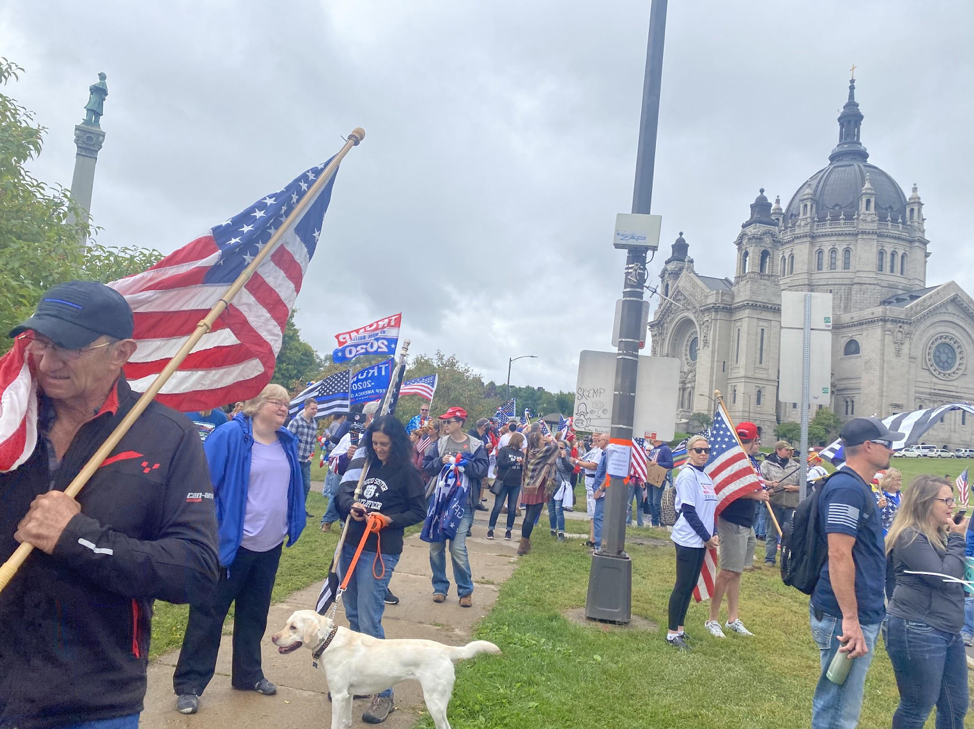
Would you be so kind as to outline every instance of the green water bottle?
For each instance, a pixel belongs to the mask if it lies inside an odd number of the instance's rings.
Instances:
[[[842,685],[846,679],[851,669],[853,659],[849,657],[848,652],[837,651],[831,662],[827,671],[826,676],[830,681],[837,685]]]

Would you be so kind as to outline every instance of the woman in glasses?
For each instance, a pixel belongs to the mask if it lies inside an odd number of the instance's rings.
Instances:
[[[936,727],[963,727],[968,705],[968,667],[961,631],[964,623],[964,591],[961,584],[945,580],[944,576],[963,578],[965,567],[965,534],[969,519],[964,518],[955,523],[952,485],[946,479],[929,475],[917,477],[906,491],[886,539],[886,552],[895,569],[896,584],[887,609],[888,620],[883,630],[885,643],[893,666],[900,695],[900,702],[891,724],[895,729],[922,728],[935,704],[937,709]]]
[[[216,501],[221,572],[216,591],[191,605],[188,625],[173,680],[178,712],[192,714],[198,710],[200,697],[215,671],[223,624],[231,604],[235,603],[231,681],[232,688],[274,695],[277,687],[264,677],[261,665],[260,639],[264,635],[272,591],[284,540],[293,546],[304,528],[306,519],[303,483],[294,435],[283,426],[288,413],[289,395],[281,385],[270,384],[258,396],[245,403],[240,414],[214,431],[203,444]]]
[[[679,516],[673,528],[671,537],[676,546],[676,582],[669,600],[669,622],[666,640],[669,644],[682,650],[690,650],[684,635],[684,622],[693,591],[703,566],[707,548],[715,548],[720,544],[716,533],[715,516],[717,498],[712,481],[704,471],[710,452],[709,442],[702,436],[691,437],[688,443],[688,465],[681,470],[676,480],[675,507]]]

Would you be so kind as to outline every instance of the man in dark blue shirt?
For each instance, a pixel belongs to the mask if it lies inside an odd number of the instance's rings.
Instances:
[[[818,527],[825,533],[828,544],[828,555],[810,601],[810,620],[813,637],[820,649],[821,673],[813,698],[812,729],[851,729],[857,725],[862,705],[864,681],[873,656],[876,638],[885,614],[884,595],[886,560],[881,519],[873,498],[869,484],[876,472],[889,466],[892,443],[904,438],[903,433],[891,432],[877,418],[856,418],[843,425],[840,435],[846,462],[821,488]],[[843,685],[833,684],[826,676],[829,665],[839,649],[855,660]]]

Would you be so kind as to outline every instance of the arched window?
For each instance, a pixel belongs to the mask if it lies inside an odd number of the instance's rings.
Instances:
[[[854,398],[850,398],[850,412],[849,414],[853,416],[855,415],[855,402]]]
[[[794,254],[790,254],[789,257],[789,267],[788,265],[789,271],[789,275],[794,274],[794,260],[795,262]]]
[[[786,276],[786,257],[782,256],[780,260],[780,276]]]
[[[829,253],[829,270],[836,270],[837,266],[837,249],[831,249]]]
[[[816,254],[816,270],[821,272],[824,268],[824,252],[820,249]]]
[[[900,275],[905,275],[905,270],[907,255],[903,253],[900,258]]]
[[[865,202],[865,209],[868,213],[871,209],[871,199],[867,198]]]
[[[890,253],[890,273],[896,274],[897,270],[897,253],[894,251]]]
[[[748,269],[748,264],[749,254],[746,250],[742,253],[741,260],[741,273],[743,274],[747,273]]]
[[[877,270],[882,273],[885,269],[885,253],[882,249],[878,253],[877,266]]]
[[[914,219],[914,210],[912,207],[909,211],[909,220],[912,222]]]
[[[732,404],[736,404],[737,400],[737,386],[732,387]]]
[[[763,250],[760,255],[760,259],[759,268],[760,273],[769,273],[770,257],[770,252],[766,250]]]
[[[669,296],[669,283],[667,282],[664,287],[664,294],[665,296]]]
[[[843,252],[843,270],[851,270],[851,249],[846,248]]]
[[[844,347],[844,356],[851,356],[860,354],[860,346],[857,340],[853,339],[849,339],[846,343]]]
[[[756,388],[755,401],[756,406],[762,406],[762,388]]]
[[[802,215],[807,215],[808,211],[808,207],[807,203],[802,205]]]

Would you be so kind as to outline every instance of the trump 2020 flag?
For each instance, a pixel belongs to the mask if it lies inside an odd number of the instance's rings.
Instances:
[[[15,339],[13,348],[0,359],[0,472],[10,472],[22,465],[31,455],[36,445],[37,437],[37,390],[26,348],[31,338],[25,334]]]
[[[280,190],[275,190],[145,271],[108,284],[122,294],[133,309],[137,350],[124,369],[130,385],[135,391],[145,391],[228,288],[273,236],[297,205],[307,198],[325,164],[308,169]],[[247,283],[164,386],[156,399],[180,411],[209,409],[256,396],[271,379],[287,321],[317,245],[332,192],[334,176],[320,188]]]
[[[373,322],[357,329],[336,334],[335,336],[339,346],[332,352],[332,362],[339,363],[349,361],[359,356],[373,354],[395,355],[401,324],[401,313],[399,313]]]

